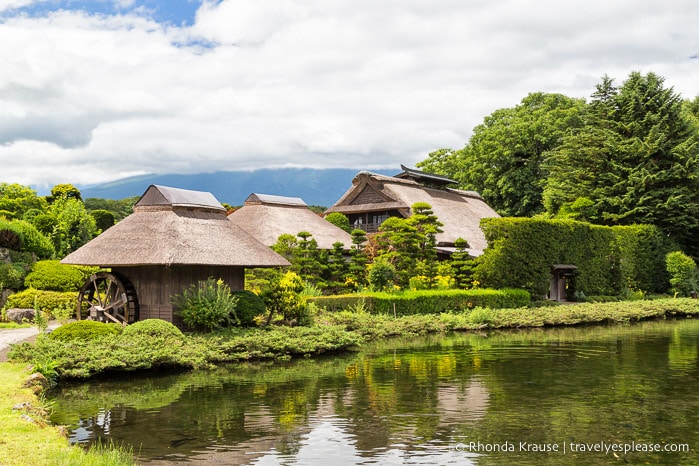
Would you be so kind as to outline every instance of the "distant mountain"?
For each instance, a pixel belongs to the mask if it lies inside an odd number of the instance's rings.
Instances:
[[[233,205],[242,205],[245,199],[252,193],[259,193],[302,198],[308,205],[331,206],[342,196],[351,185],[352,179],[361,170],[349,169],[331,169],[285,168],[283,169],[264,169],[252,171],[226,171],[188,175],[182,174],[170,174],[160,175],[154,174],[131,177],[103,184],[79,188],[83,198],[122,199],[143,194],[149,185],[153,184],[193,190],[212,192],[218,200]],[[400,170],[379,170],[373,172],[389,175],[398,174]]]

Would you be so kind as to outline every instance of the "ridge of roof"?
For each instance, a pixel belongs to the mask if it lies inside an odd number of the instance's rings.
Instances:
[[[450,184],[458,184],[458,181],[453,180],[444,176],[439,175],[422,171],[415,169],[409,168],[402,164],[401,163],[401,168],[403,172],[396,175],[393,177],[400,178],[405,178],[410,179],[412,178],[428,180],[431,182],[436,182],[443,185]]]
[[[186,206],[197,207],[220,210],[225,212],[225,209],[212,193],[208,192],[183,189],[159,185],[150,185],[136,203],[133,207],[158,206]]]
[[[308,205],[301,198],[297,197],[290,197],[274,195],[259,193],[251,193],[245,201],[245,204],[251,203],[276,204],[281,205],[298,206],[302,206],[306,207]]]

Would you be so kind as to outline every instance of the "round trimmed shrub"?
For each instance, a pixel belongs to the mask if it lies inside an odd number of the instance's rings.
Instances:
[[[69,291],[78,291],[83,284],[85,280],[84,274],[77,268],[70,265],[62,264],[57,260],[37,261],[33,266],[31,272],[25,277],[25,286],[40,290],[60,291],[64,292]]]
[[[251,291],[247,290],[237,290],[232,294],[238,298],[236,309],[235,311],[241,326],[250,326],[254,325],[254,317],[266,313],[266,307],[263,299]]]
[[[29,288],[13,294],[8,297],[6,305],[9,308],[18,308],[33,309],[37,308],[45,312],[52,313],[54,309],[69,307],[75,309],[77,302],[77,292],[63,292],[39,290],[33,288]]]
[[[23,287],[26,272],[25,272],[24,268],[15,264],[0,264],[0,290],[7,288],[8,289],[17,290]]]
[[[86,340],[93,340],[104,336],[113,335],[117,335],[122,332],[122,325],[111,324],[88,320],[82,320],[60,326],[49,334],[50,339],[61,341]]]
[[[139,321],[127,326],[123,329],[122,334],[125,337],[139,335],[144,335],[156,337],[171,337],[182,338],[185,336],[177,327],[171,323],[161,319],[144,319],[146,320]]]

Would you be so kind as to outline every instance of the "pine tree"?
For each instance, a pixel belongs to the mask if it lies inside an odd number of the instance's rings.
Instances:
[[[563,138],[561,145],[551,153],[547,163],[549,174],[544,195],[546,209],[554,215],[584,197],[592,203],[585,208],[592,222],[610,225],[624,225],[643,223],[657,225],[691,254],[699,254],[699,178],[699,132],[695,121],[690,117],[685,104],[672,88],[664,87],[664,79],[652,73],[644,76],[634,71],[619,89],[614,87],[611,79],[605,77],[593,96],[585,114],[585,126]]]
[[[367,261],[367,257],[363,247],[367,241],[367,237],[366,232],[360,229],[355,229],[351,231],[352,242],[352,246],[350,249],[350,261],[348,273],[348,278],[352,280],[356,287],[367,285],[366,269]]]

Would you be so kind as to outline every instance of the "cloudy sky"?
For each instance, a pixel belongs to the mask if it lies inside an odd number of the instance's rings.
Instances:
[[[531,91],[560,92],[573,97],[589,97],[604,73],[622,82],[631,71],[655,72],[686,99],[699,95],[699,1],[690,0],[131,0],[0,0],[0,182],[16,182],[42,188],[64,182],[85,186],[143,173],[184,173],[294,166],[372,169],[413,165],[438,147],[462,148],[475,126],[496,109],[514,106]]]

